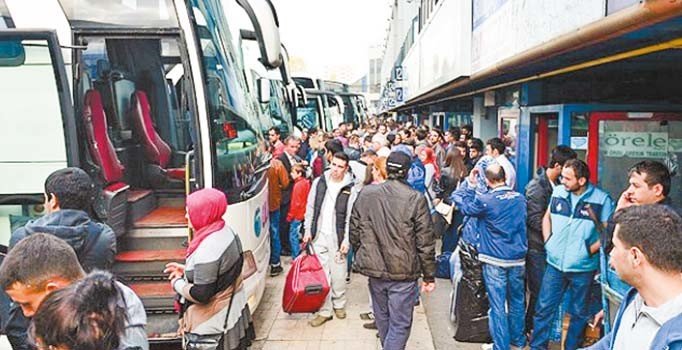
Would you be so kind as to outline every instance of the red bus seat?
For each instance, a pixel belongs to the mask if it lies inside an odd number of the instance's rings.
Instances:
[[[127,193],[130,186],[122,182],[125,168],[117,156],[116,151],[108,134],[107,120],[100,93],[96,90],[90,89],[85,93],[82,117],[86,131],[89,153],[95,165],[99,167],[101,175],[104,181],[103,211],[106,223],[110,226],[117,236],[124,234],[126,229],[127,213]]]
[[[178,180],[184,180],[185,176],[185,168],[167,168],[171,159],[172,151],[168,144],[163,140],[155,129],[152,121],[150,105],[146,93],[142,91],[136,91],[133,96],[132,101],[132,117],[138,136],[143,147],[145,156],[148,162],[163,169],[168,177]]]

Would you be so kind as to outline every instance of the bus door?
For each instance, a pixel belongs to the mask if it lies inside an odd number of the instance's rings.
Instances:
[[[49,30],[34,31],[9,29],[0,31],[0,105],[2,109],[0,116],[0,138],[5,146],[0,148],[0,238],[0,244],[7,245],[12,230],[22,226],[32,217],[44,214],[43,184],[47,175],[58,169],[79,164],[76,133],[69,87],[64,62],[56,33]]]
[[[628,186],[628,169],[636,163],[645,160],[654,160],[662,162],[667,165],[673,176],[670,197],[674,201],[682,200],[682,176],[680,176],[679,161],[682,156],[682,113],[594,112],[589,115],[588,146],[587,160],[590,167],[591,177],[591,182],[597,184],[611,195],[614,200],[618,199],[620,195]]]
[[[539,168],[547,166],[551,153],[552,148],[556,147],[558,143],[558,117],[557,113],[531,113],[531,120],[535,127],[536,133],[534,142],[535,148],[534,153],[534,163],[533,173],[535,174]]]

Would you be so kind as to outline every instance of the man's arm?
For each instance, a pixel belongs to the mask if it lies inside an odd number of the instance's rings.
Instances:
[[[433,226],[426,199],[423,195],[418,195],[414,217],[414,228],[416,240],[416,245],[424,282],[430,283],[435,281],[434,277],[436,268],[435,257],[435,238],[433,230]]]
[[[361,216],[362,214],[359,208],[359,205],[354,205],[363,203],[356,200],[351,208],[349,221],[348,228],[348,233],[349,241],[354,251],[357,252],[360,246],[360,238],[362,234],[362,220]],[[360,193],[357,197],[360,198]]]
[[[531,182],[526,189],[527,209],[527,226],[535,231],[543,232],[543,222],[547,207],[548,199],[542,187],[536,179]]]
[[[542,232],[544,241],[547,242],[551,234],[551,223],[550,212],[550,208],[547,208],[543,217],[542,222]]]
[[[317,187],[320,177],[314,180],[311,186],[307,199],[306,206],[306,210],[304,218],[304,242],[306,237],[312,238],[312,224],[314,212],[314,205]]]
[[[485,210],[485,205],[477,197],[474,188],[475,185],[470,183],[467,179],[463,185],[453,193],[452,198],[453,202],[456,204],[456,208],[464,215],[478,217],[482,216]]]

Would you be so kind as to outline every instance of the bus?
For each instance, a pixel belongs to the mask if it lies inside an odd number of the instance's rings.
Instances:
[[[247,263],[256,272],[244,281],[250,307],[255,311],[264,292],[269,253],[267,179],[265,175],[271,156],[266,150],[261,123],[246,83],[239,48],[234,47],[228,24],[232,14],[224,11],[218,0],[0,0],[0,117],[2,146],[0,153],[0,243],[7,244],[11,232],[36,216],[44,215],[43,182],[50,172],[68,166],[80,167],[90,174],[98,189],[91,214],[111,226],[119,239],[114,273],[140,296],[147,312],[149,340],[154,344],[177,343],[177,316],[173,307],[174,294],[161,270],[167,262],[184,260],[185,245],[191,237],[185,218],[185,195],[201,188],[216,187],[227,195],[229,206],[224,219],[240,236]],[[237,0],[256,28],[262,63],[272,70],[281,64],[278,19],[270,0]]]
[[[349,84],[338,82],[299,76],[293,78],[295,82],[307,89],[328,92],[339,97],[343,105],[343,122],[347,123],[351,122],[358,126],[367,121],[367,109],[364,95],[359,93],[351,92]],[[339,126],[335,122],[334,126]]]
[[[331,132],[342,123],[345,122],[343,118],[344,112],[344,105],[342,100],[336,93],[305,88],[305,92],[307,97],[307,102],[298,106],[296,113],[296,126],[302,129],[307,129],[316,128],[325,132]]]

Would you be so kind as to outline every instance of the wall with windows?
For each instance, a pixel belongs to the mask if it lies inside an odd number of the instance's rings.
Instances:
[[[384,45],[384,51],[382,60],[380,77],[383,83],[391,79],[394,65],[401,53],[407,34],[414,30],[413,22],[418,16],[420,4],[418,1],[410,0],[396,0],[392,7],[392,12],[386,39]]]

